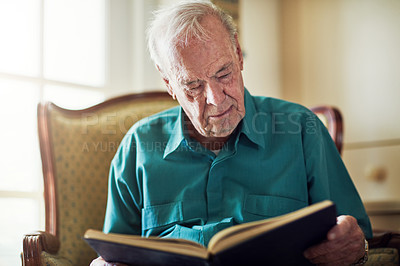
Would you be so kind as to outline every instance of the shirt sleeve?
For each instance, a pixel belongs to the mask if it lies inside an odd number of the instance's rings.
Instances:
[[[337,149],[325,126],[321,122],[314,114],[309,114],[303,131],[304,155],[308,180],[309,198],[309,202],[313,203],[328,199],[332,201],[336,204],[338,215],[350,215],[356,218],[367,239],[372,238],[371,224],[367,215],[360,197],[353,183]],[[310,117],[311,117],[314,123],[310,123]]]
[[[136,173],[136,150],[135,143],[131,135],[127,135],[123,140],[114,158],[111,163],[109,175],[108,194],[107,204],[104,225],[102,230],[106,233],[110,233],[108,232],[141,235],[141,199],[138,179]]]

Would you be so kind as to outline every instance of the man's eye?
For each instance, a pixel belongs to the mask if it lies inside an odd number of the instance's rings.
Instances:
[[[197,85],[199,86],[191,87],[190,90],[196,90],[201,88],[201,85]]]
[[[191,96],[195,96],[201,93],[202,85],[197,85],[199,86],[193,87],[186,89],[187,94]]]
[[[225,79],[229,78],[232,72],[230,72],[226,74],[218,77],[218,79],[224,80]]]

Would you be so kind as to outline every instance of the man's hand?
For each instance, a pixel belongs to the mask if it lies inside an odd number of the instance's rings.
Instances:
[[[126,266],[125,264],[115,263],[110,263],[105,261],[102,257],[99,257],[97,258],[91,262],[90,266]]]
[[[357,262],[361,258],[363,257],[365,251],[364,244],[364,235],[355,218],[351,216],[339,216],[337,219],[337,225],[335,226],[328,232],[326,240],[319,244],[309,248],[304,253],[304,255],[311,263],[321,265],[350,265]]]

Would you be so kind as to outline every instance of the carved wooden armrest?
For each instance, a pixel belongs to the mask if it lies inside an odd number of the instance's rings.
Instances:
[[[24,235],[23,244],[23,265],[28,266],[34,266],[41,265],[41,261],[40,258],[42,251],[52,254],[57,254],[60,247],[60,243],[57,237],[47,232],[42,231],[38,231],[33,233]]]

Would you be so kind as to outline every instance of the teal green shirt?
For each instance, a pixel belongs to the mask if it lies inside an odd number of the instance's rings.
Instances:
[[[299,105],[271,98],[251,96],[246,89],[245,94],[246,115],[218,155],[207,149],[187,135],[183,121],[184,111],[179,107],[173,108],[140,121],[131,128],[124,138],[111,164],[109,184],[109,192],[104,227],[103,231],[108,232],[189,239],[205,245],[216,232],[233,225],[253,221],[284,214],[323,200],[329,199],[336,203],[338,215],[345,214],[355,216],[368,239],[372,236],[370,223],[358,194],[335,146],[325,127],[311,111]]]

